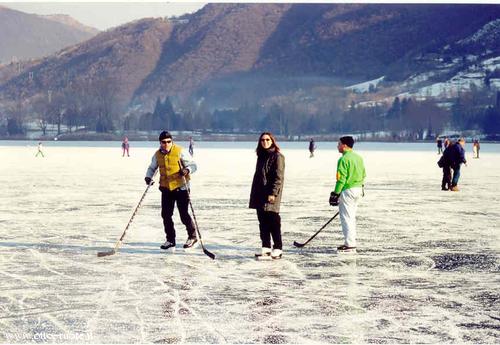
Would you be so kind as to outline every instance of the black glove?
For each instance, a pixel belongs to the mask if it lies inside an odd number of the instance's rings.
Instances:
[[[187,176],[189,173],[189,169],[185,168],[181,170],[180,169],[179,174],[182,176]]]
[[[144,179],[147,185],[153,185],[154,183],[150,177],[145,177]]]
[[[329,204],[332,206],[338,206],[339,204],[339,199],[340,195],[334,192],[331,192],[329,200]]]

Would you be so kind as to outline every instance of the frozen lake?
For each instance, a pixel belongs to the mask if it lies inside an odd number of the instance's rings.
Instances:
[[[293,241],[305,241],[337,212],[327,202],[333,186],[337,158],[336,143],[317,143],[316,156],[310,160],[306,142],[281,144],[286,159],[285,184],[281,211],[284,246],[284,259],[271,262],[256,262],[252,255],[260,245],[256,212],[247,208],[255,161],[255,143],[196,143],[194,157],[199,167],[191,182],[193,204],[205,245],[218,257],[212,262],[199,248],[185,253],[180,247],[175,254],[166,254],[158,248],[164,239],[160,210],[160,193],[154,184],[129,229],[119,254],[98,259],[96,252],[111,249],[123,231],[146,186],[143,179],[157,143],[131,143],[131,157],[122,159],[120,143],[44,142],[45,158],[35,158],[36,142],[0,142],[0,343],[334,343],[500,343],[499,263],[500,185],[500,145],[482,144],[479,160],[471,157],[471,143],[467,143],[468,167],[463,167],[459,193],[440,191],[441,172],[434,144],[396,144],[362,143],[354,148],[364,157],[367,171],[366,194],[358,211],[358,255],[337,255],[334,248],[343,242],[339,223],[337,219],[303,249],[292,248]],[[178,248],[186,240],[186,234],[175,211]]]

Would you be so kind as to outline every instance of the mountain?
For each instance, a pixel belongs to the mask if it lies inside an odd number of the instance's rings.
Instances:
[[[426,71],[430,65],[419,58],[433,53],[446,54],[443,49],[475,33],[486,25],[490,27],[490,31],[498,33],[497,27],[492,24],[500,15],[500,6],[492,5],[326,4],[210,4],[190,17],[188,24],[176,27],[170,39],[165,46],[157,67],[136,92],[136,98],[141,103],[150,96],[150,101],[158,96],[192,94],[209,99],[214,105],[221,104],[231,106],[229,99],[237,99],[240,103],[254,93],[257,98],[277,94],[287,93],[314,85],[347,85],[384,76],[386,81],[403,81],[414,74]],[[491,55],[499,52],[498,41],[494,39],[490,41]],[[484,47],[475,45],[472,49],[477,53],[484,55]],[[454,55],[459,57],[462,52],[455,50]],[[478,40],[485,43],[483,34]]]
[[[53,21],[58,22],[67,26],[83,32],[89,33],[90,35],[95,36],[99,31],[98,29],[85,25],[79,22],[70,16],[69,15],[61,14],[54,14],[50,15],[44,15],[40,17],[45,18]]]
[[[98,30],[84,26],[68,16],[42,16],[24,13],[0,5],[0,63],[7,63],[13,60],[19,61],[49,55],[65,47],[82,42],[96,34]]]
[[[394,78],[401,78],[408,75],[400,71],[403,63],[422,52],[432,51],[472,33],[478,28],[500,15],[500,6],[462,5],[431,5],[427,4],[413,5],[390,4],[384,5],[375,4],[355,5],[337,4],[339,5],[296,5],[293,9],[296,14],[289,13],[284,22],[289,21],[283,30],[278,30],[268,43],[268,47],[262,54],[261,63],[269,70],[295,71],[301,69],[304,74],[315,73],[320,70],[332,75],[368,79],[392,73]],[[272,48],[281,42],[278,50]],[[307,14],[305,21],[303,13]]]
[[[97,86],[116,89],[116,98],[120,104],[127,104],[134,92],[141,84],[143,80],[155,67],[159,58],[164,43],[169,37],[173,26],[168,21],[161,19],[142,19],[100,34],[80,44],[62,50],[48,58],[44,58],[29,68],[25,69],[22,73],[6,82],[3,86],[3,91],[13,97],[21,93],[30,97],[46,90],[60,90],[66,87],[85,87],[96,88]]]
[[[237,4],[209,4],[189,18],[189,23],[176,26],[172,35],[166,44],[156,68],[137,91],[136,96],[144,99],[144,96],[163,97],[165,93],[179,94],[189,94],[205,82],[214,78],[251,70],[259,58],[261,49],[280,23],[282,17],[292,5],[277,4],[259,5]]]
[[[304,99],[318,97],[312,94],[320,87],[324,95],[332,94],[336,90],[376,79],[376,89],[387,88],[384,97],[391,97],[447,80],[489,60],[488,68],[495,69],[496,57],[500,56],[499,35],[500,5],[442,4],[232,4],[212,3],[193,14],[171,19],[146,19],[124,25],[100,34],[87,41],[63,50],[28,66],[21,71],[7,68],[0,69],[0,97],[11,100],[21,93],[29,97],[51,90],[61,90],[73,83],[91,82],[95,80],[109,80],[116,88],[120,103],[143,111],[152,110],[157,98],[169,97],[180,102],[188,99],[205,100],[211,108],[237,107],[246,102],[262,102],[279,96],[285,103],[298,94]]]

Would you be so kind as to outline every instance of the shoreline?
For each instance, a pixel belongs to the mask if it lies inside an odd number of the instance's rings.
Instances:
[[[44,142],[59,141],[100,141],[121,142],[125,136],[129,141],[140,142],[157,141],[157,134],[141,133],[129,133],[119,134],[105,133],[101,134],[89,133],[85,134],[77,134],[54,136],[0,136],[0,141],[40,141]],[[377,142],[400,143],[436,143],[435,139],[422,139],[400,138],[395,139],[391,137],[372,135],[348,133],[342,134],[299,135],[293,136],[288,136],[276,135],[277,140],[281,142],[308,142],[312,138],[317,142],[337,142],[338,138],[344,135],[351,135],[355,137],[357,142]],[[179,141],[188,141],[191,137],[196,142],[253,142],[259,137],[260,133],[251,134],[207,133],[191,133],[171,131],[172,135]],[[495,140],[479,139],[483,143],[500,143],[500,137],[499,140]],[[464,135],[467,142],[471,142],[477,136],[472,136]]]

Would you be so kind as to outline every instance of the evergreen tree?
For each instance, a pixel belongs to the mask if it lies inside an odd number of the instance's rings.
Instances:
[[[484,119],[482,123],[483,131],[487,134],[491,136],[495,136],[500,134],[500,105],[498,100],[500,97],[500,92],[497,92],[497,102],[495,106],[491,106],[486,109]]]
[[[430,114],[428,117],[428,122],[427,135],[427,139],[429,139],[433,138],[432,133],[432,122]]]
[[[283,111],[279,105],[273,104],[266,114],[262,120],[260,124],[260,129],[264,131],[270,131],[276,134],[282,135],[284,131],[283,118],[284,116]]]
[[[154,110],[152,116],[151,123],[151,127],[148,129],[155,130],[162,130],[168,128],[167,124],[166,123],[166,119],[163,113],[163,108],[162,103],[160,97],[157,97]]]
[[[24,134],[24,130],[21,123],[17,119],[13,118],[8,118],[7,121],[7,131],[9,135],[13,135]]]
[[[151,128],[149,129],[156,130],[160,130],[169,129],[167,130],[179,129],[180,126],[179,119],[176,115],[171,102],[168,95],[162,103],[161,99],[159,97],[157,98],[154,110],[152,115]]]
[[[401,107],[401,103],[399,97],[395,97],[395,98],[391,107],[388,111],[387,114],[387,118],[391,120],[394,119],[399,119],[401,115],[402,108]]]

